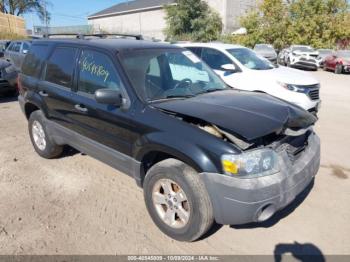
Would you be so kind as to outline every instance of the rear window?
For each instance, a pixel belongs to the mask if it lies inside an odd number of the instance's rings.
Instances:
[[[60,47],[55,49],[48,62],[47,61],[46,75],[45,79],[46,81],[70,88],[72,83],[74,67],[76,58],[77,50],[76,48],[64,47]]]
[[[30,49],[29,53],[26,55],[22,68],[22,73],[26,75],[35,77],[39,77],[43,63],[47,57],[49,49],[47,45],[33,45]]]

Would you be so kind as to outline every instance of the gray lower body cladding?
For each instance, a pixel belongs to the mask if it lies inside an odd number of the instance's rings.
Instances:
[[[273,175],[263,177],[246,179],[231,177],[222,174],[204,173],[201,174],[212,201],[213,205],[215,218],[217,223],[234,225],[265,221],[269,218],[277,211],[285,207],[293,201],[311,182],[319,169],[320,161],[320,141],[316,134],[311,134],[308,140],[308,146],[299,158],[292,164],[289,159],[286,152],[279,153],[280,172]]]

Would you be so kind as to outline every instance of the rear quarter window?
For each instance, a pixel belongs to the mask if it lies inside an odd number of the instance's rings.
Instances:
[[[39,77],[43,64],[47,57],[48,56],[49,48],[47,45],[32,45],[29,51],[24,60],[24,62],[22,68],[22,73],[26,75],[35,77]]]

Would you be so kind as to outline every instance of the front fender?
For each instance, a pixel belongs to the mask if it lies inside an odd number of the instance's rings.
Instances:
[[[136,142],[133,150],[135,159],[141,162],[144,156],[152,152],[160,152],[168,154],[173,156],[189,165],[195,169],[199,172],[221,172],[220,167],[219,161],[215,161],[215,156],[213,156],[202,147],[196,144],[192,141],[187,141],[182,138],[180,139],[167,133],[163,132],[156,132],[144,136]]]

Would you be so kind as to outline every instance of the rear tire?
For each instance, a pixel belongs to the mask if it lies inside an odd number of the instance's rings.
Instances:
[[[48,159],[55,158],[61,155],[63,151],[63,146],[59,146],[53,141],[48,132],[47,128],[45,124],[45,117],[41,110],[37,110],[30,115],[28,125],[30,137],[31,141],[36,152],[42,157]]]
[[[341,64],[337,64],[335,68],[335,74],[342,74],[343,68]]]
[[[144,183],[144,196],[147,209],[152,219],[161,231],[170,237],[179,241],[195,241],[208,231],[211,227],[214,221],[213,208],[207,191],[203,182],[196,171],[181,161],[174,159],[168,159],[155,164],[147,173]],[[185,209],[186,216],[182,215]],[[170,215],[167,217],[168,211]],[[171,212],[175,212],[173,216]],[[170,187],[170,194],[168,194],[169,190]]]

